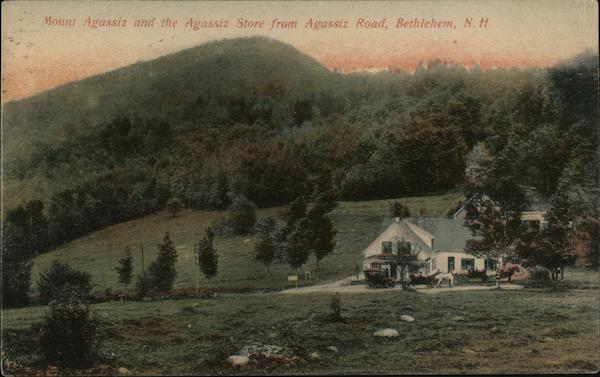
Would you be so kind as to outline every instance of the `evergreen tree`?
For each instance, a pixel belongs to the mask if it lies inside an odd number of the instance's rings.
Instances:
[[[170,291],[172,288],[177,275],[176,268],[177,253],[174,245],[170,238],[168,231],[164,236],[162,244],[158,244],[159,252],[157,258],[150,264],[149,269],[153,287],[159,291],[163,292]]]
[[[315,255],[317,262],[317,272],[320,267],[320,262],[324,257],[332,252],[336,244],[335,237],[337,232],[331,220],[326,214],[330,208],[334,207],[329,196],[318,196],[305,217],[305,221],[307,228],[303,234],[306,238],[305,243],[309,248],[309,252]]]
[[[205,229],[205,234],[201,240],[196,244],[195,253],[196,253],[197,265],[204,275],[209,280],[217,275],[218,269],[218,256],[214,247],[214,234],[211,228],[209,227]]]
[[[255,247],[255,258],[266,266],[268,272],[270,273],[270,266],[274,259],[276,251],[276,247],[275,242],[270,232],[266,231],[263,231],[261,238]]]
[[[551,276],[554,282],[563,277],[564,267],[574,262],[576,255],[576,251],[572,242],[574,232],[571,221],[574,216],[571,198],[571,191],[570,180],[563,176],[556,191],[550,200],[551,207],[547,212],[545,216],[547,223],[546,228],[540,233],[534,233],[534,236],[521,248],[520,253],[526,260],[528,265],[539,265],[545,267],[550,270]]]
[[[120,259],[119,259],[117,267],[115,269],[118,274],[119,282],[124,285],[126,290],[132,278],[133,268],[133,258],[129,247],[127,246],[124,250]]]
[[[291,233],[286,237],[286,254],[289,265],[294,269],[298,269],[307,262],[310,254],[310,246],[307,241],[308,239],[307,234],[309,233],[308,229],[309,227],[306,218],[302,218],[298,223]]]

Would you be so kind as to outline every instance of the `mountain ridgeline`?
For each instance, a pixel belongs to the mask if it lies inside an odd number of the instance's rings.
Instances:
[[[35,219],[42,221],[47,237],[30,247],[38,252],[97,228],[161,210],[169,198],[177,197],[191,208],[226,208],[233,194],[242,194],[261,206],[283,205],[312,190],[313,180],[327,175],[342,200],[386,198],[437,193],[462,187],[468,153],[481,142],[493,156],[495,172],[543,197],[551,196],[566,169],[584,172],[592,167],[597,140],[598,61],[596,53],[586,52],[552,68],[481,70],[433,61],[419,66],[414,73],[396,72],[338,74],[288,45],[265,38],[244,38],[214,42],[82,80],[3,106],[5,223],[29,224]]]

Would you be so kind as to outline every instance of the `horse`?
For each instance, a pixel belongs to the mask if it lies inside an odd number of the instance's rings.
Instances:
[[[435,273],[430,276],[433,276],[436,280],[436,286],[441,288],[441,284],[444,279],[447,279],[449,283],[449,287],[453,287],[454,277],[454,272],[444,273],[440,273],[442,272],[438,269]]]
[[[519,265],[511,264],[507,264],[500,268],[498,272],[498,277],[499,279],[504,278],[508,278],[508,282],[511,282],[512,277],[515,273],[519,273],[520,269]]]

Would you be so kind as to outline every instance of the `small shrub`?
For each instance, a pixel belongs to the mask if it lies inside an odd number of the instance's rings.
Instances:
[[[285,320],[278,323],[276,329],[282,344],[292,350],[296,355],[300,356],[304,356],[308,353],[300,336],[300,332],[298,328],[301,324],[292,320]]]
[[[335,322],[339,322],[344,320],[341,314],[342,308],[342,302],[341,297],[339,293],[334,294],[336,295],[331,296],[330,303],[329,302],[330,314],[330,319]]]
[[[58,299],[63,293],[68,291],[71,294],[76,294],[81,300],[87,300],[91,298],[91,277],[87,273],[74,270],[70,265],[61,263],[55,259],[50,266],[42,273],[38,282],[37,287],[39,295],[39,301],[47,305],[50,301]]]
[[[138,292],[139,296],[143,297],[147,295],[147,293],[153,289],[153,285],[152,278],[149,272],[145,271],[144,273],[138,275],[137,278],[136,285],[136,289]]]
[[[96,356],[96,349],[97,321],[92,316],[89,304],[81,300],[78,290],[71,290],[67,292],[63,292],[62,296],[50,302],[49,309],[42,322],[37,329],[37,341],[39,351],[44,359],[50,364],[72,367],[88,366],[94,363]]]

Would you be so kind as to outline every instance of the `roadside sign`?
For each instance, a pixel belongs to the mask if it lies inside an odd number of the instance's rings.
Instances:
[[[288,276],[288,282],[291,283],[295,283],[296,289],[298,285],[298,276],[296,275],[290,275],[292,276]]]

